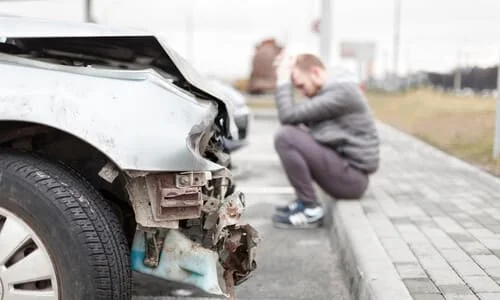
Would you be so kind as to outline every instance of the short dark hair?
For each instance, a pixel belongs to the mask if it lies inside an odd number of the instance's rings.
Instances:
[[[318,67],[322,69],[326,69],[323,63],[320,58],[315,55],[311,54],[301,54],[296,57],[295,66],[296,67],[303,71],[308,71],[313,67]]]

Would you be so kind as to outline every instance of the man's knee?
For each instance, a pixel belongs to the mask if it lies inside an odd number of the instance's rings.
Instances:
[[[275,147],[278,151],[284,147],[288,147],[293,144],[292,140],[297,133],[300,129],[298,127],[290,125],[284,125],[279,129],[275,135],[274,139],[274,143]]]

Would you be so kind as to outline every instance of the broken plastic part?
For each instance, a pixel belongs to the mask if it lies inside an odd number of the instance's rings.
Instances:
[[[181,282],[191,284],[211,294],[218,295],[225,295],[219,286],[217,269],[218,259],[218,255],[214,251],[204,248],[200,245],[192,241],[177,230],[169,230],[165,237],[159,262],[156,268],[152,268],[144,264],[144,260],[146,256],[144,232],[138,229],[135,236],[131,253],[132,270],[168,280]]]
[[[226,271],[231,271],[232,277],[232,281],[229,283],[234,283],[234,285],[238,285],[247,280],[252,272],[256,269],[257,265],[255,260],[256,256],[256,248],[261,239],[260,238],[257,231],[249,224],[238,226],[239,227],[234,226],[228,229],[229,234],[222,244],[222,248],[219,252],[220,259],[223,266]]]

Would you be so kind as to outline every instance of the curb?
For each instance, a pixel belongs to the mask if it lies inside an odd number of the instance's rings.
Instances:
[[[384,299],[411,300],[413,299],[397,272],[377,237],[364,213],[359,200],[339,200],[337,201],[327,198],[329,200],[324,207],[328,209],[329,215],[325,222],[332,243],[338,243],[344,271],[347,277],[346,281],[353,300],[380,300]]]

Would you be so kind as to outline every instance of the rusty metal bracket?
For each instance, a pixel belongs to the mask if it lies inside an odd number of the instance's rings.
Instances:
[[[212,213],[216,211],[217,211],[218,207],[219,207],[220,201],[218,198],[212,197],[205,195],[203,195],[203,203],[204,203],[202,208],[203,212],[208,213]]]
[[[179,173],[165,173],[161,174],[153,174],[146,176],[149,197],[151,202],[151,210],[153,215],[153,219],[157,221],[174,221],[178,220],[199,218],[201,214],[202,198],[201,187],[188,187],[178,188],[176,185],[176,178]]]
[[[228,300],[236,300],[235,286],[234,281],[234,270],[225,270],[223,276],[225,281],[226,293],[228,297]]]
[[[212,173],[210,172],[185,172],[177,174],[176,173],[175,182],[176,188],[195,187],[201,187],[207,185],[208,181],[212,179]]]
[[[261,239],[260,238],[257,231],[251,226],[247,224],[248,225],[236,225],[229,228],[229,235],[223,242],[219,254],[222,265],[228,274],[231,274],[231,278],[226,278],[226,286],[228,294],[233,284],[238,285],[247,280],[252,272],[256,269],[257,265],[255,261],[256,253],[256,248]]]
[[[149,267],[154,268],[158,267],[161,251],[162,251],[164,242],[167,232],[166,230],[155,230],[157,229],[150,230],[143,228],[141,229],[144,231],[145,243],[145,253],[144,264]]]

